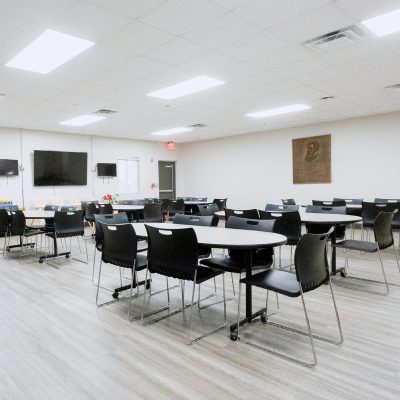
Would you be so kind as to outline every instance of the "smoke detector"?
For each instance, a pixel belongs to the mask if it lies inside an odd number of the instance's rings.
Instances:
[[[348,27],[325,34],[303,42],[304,46],[314,51],[333,51],[353,44],[364,40],[364,34],[357,26],[353,25]]]

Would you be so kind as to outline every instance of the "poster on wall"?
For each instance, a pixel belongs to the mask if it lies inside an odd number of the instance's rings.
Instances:
[[[294,184],[327,183],[331,183],[331,134],[324,135],[295,139],[292,140],[293,180]]]

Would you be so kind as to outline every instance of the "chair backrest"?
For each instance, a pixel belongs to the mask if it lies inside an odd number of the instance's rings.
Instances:
[[[58,211],[59,207],[59,206],[48,204],[46,204],[44,208],[44,211]]]
[[[60,211],[65,212],[69,212],[74,211],[76,210],[76,206],[69,206],[63,205],[62,207],[61,205]]]
[[[106,263],[110,263],[117,266],[127,268],[133,268],[137,254],[137,238],[135,230],[131,224],[108,224],[100,223],[103,237],[102,256],[102,261]]]
[[[312,204],[316,206],[322,206],[335,207],[346,206],[346,201],[342,199],[338,200],[327,201],[323,200],[312,200]]]
[[[336,198],[336,197],[332,200],[335,201],[344,201],[346,205],[361,205],[363,201],[363,198],[345,198],[347,199],[341,198]]]
[[[289,212],[298,211],[299,207],[299,205],[284,205],[267,203],[265,207],[265,210],[268,211],[287,212]]]
[[[19,206],[17,205],[11,205],[7,207],[6,207],[10,212],[13,211],[17,211],[19,210]]]
[[[162,214],[162,204],[160,203],[149,203],[144,205],[143,213],[143,217],[145,222],[162,222],[163,219]]]
[[[7,232],[9,227],[10,221],[10,216],[6,209],[2,208],[0,210],[0,233],[3,234]]]
[[[206,226],[210,227],[213,226],[217,226],[218,222],[218,217],[214,215],[210,216],[197,216],[182,214],[179,213],[175,215],[173,222],[175,224],[183,224],[197,226]]]
[[[226,228],[237,229],[255,230],[260,231],[269,232],[273,232],[274,228],[275,220],[273,219],[266,220],[258,219],[250,219],[239,217],[233,216],[229,218],[226,224]]]
[[[375,198],[374,201],[374,203],[396,203],[400,202],[400,199],[395,199],[379,198]]]
[[[95,221],[95,239],[96,245],[100,245],[103,241],[103,235],[101,227],[101,223],[106,224],[124,224],[129,223],[129,220],[127,215],[125,212],[121,212],[117,214],[96,214],[94,215]]]
[[[309,213],[318,213],[337,214],[346,214],[346,206],[333,206],[311,205],[313,206],[309,205],[306,208],[306,212]]]
[[[382,250],[391,246],[394,244],[394,240],[392,230],[392,223],[394,216],[398,211],[397,209],[392,212],[381,211],[375,219],[374,228],[375,241],[377,242],[380,250]]]
[[[23,235],[25,231],[26,225],[26,219],[23,211],[19,210],[15,210],[17,211],[11,211],[11,223],[10,227],[11,229],[11,233],[17,235]]]
[[[227,198],[214,198],[213,200],[213,204],[216,204],[218,207],[219,211],[223,211],[226,207],[227,202]]]
[[[215,212],[219,211],[219,208],[217,204],[213,203],[212,204],[198,205],[199,210],[199,214],[202,216],[211,216],[215,215]]]
[[[184,213],[185,211],[185,205],[184,200],[180,199],[178,200],[171,200],[169,205],[168,212],[171,213]]]
[[[148,236],[148,265],[150,273],[157,273],[174,278],[188,280],[193,280],[198,263],[198,244],[196,235],[193,228],[172,229],[168,230],[167,228],[163,229],[153,227],[146,225]]]
[[[229,218],[233,216],[241,218],[254,219],[259,219],[259,214],[257,209],[238,210],[230,209],[225,208],[225,215],[226,223],[228,222]]]
[[[104,203],[106,204],[99,204],[98,206],[99,214],[111,214],[113,213],[113,209],[112,204],[108,203]]]
[[[392,211],[396,208],[397,204],[398,203],[381,203],[367,202],[363,202],[362,205],[362,217],[363,221],[374,221],[380,212],[385,211],[391,212]]]
[[[171,200],[167,199],[162,199],[161,202],[162,207],[161,209],[163,213],[167,213],[169,210],[171,202]]]
[[[194,197],[192,201],[205,202],[206,202],[208,198],[206,197]]]
[[[272,218],[273,216],[276,220],[274,228],[274,232],[282,235],[286,236],[288,240],[288,244],[293,244],[293,242],[297,242],[301,237],[301,231],[302,223],[300,215],[298,211],[291,212],[284,212],[280,214],[275,213],[271,213]]]
[[[91,202],[86,204],[85,212],[85,216],[86,218],[91,217],[93,218],[94,215],[99,213],[98,204]]]
[[[54,215],[54,230],[57,237],[66,237],[83,236],[84,234],[83,213],[82,209],[78,211],[66,212],[56,211]]]
[[[317,288],[329,280],[329,269],[326,246],[329,235],[333,232],[333,227],[327,233],[321,234],[313,234],[307,233],[302,236],[297,245],[294,258],[295,267],[297,280],[301,285],[303,292],[310,291]]]
[[[292,198],[288,198],[286,199],[281,199],[283,205],[296,205],[296,203],[294,199]]]

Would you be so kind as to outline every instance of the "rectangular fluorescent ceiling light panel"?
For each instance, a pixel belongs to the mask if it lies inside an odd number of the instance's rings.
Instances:
[[[262,118],[280,115],[298,111],[310,109],[311,107],[307,105],[299,104],[293,104],[295,105],[291,105],[262,111],[251,113],[245,115],[251,117],[256,118]]]
[[[46,74],[75,57],[90,47],[94,45],[94,42],[89,41],[48,29],[6,64],[6,66],[39,73]]]
[[[94,115],[87,114],[89,115],[84,115],[61,122],[60,125],[77,126],[81,126],[96,122],[102,120],[103,120],[107,117],[102,116]]]
[[[194,130],[192,128],[182,127],[175,127],[177,128],[172,128],[164,130],[156,131],[151,133],[152,135],[163,136],[177,134],[192,131]]]
[[[198,77],[184,81],[175,85],[170,86],[160,90],[152,92],[147,94],[148,96],[160,98],[165,99],[173,99],[184,96],[190,94],[202,91],[210,88],[224,84],[225,82],[217,79],[205,76],[200,76]]]
[[[377,36],[380,37],[400,31],[400,9],[372,18],[362,21],[362,24],[371,31]]]

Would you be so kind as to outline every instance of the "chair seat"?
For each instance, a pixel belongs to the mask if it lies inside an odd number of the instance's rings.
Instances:
[[[375,252],[378,250],[378,246],[375,242],[371,242],[356,240],[345,240],[343,241],[335,244],[334,246],[338,248],[342,248],[346,249],[359,251],[371,253]]]
[[[26,237],[30,237],[42,234],[45,232],[37,229],[28,229],[30,230],[25,230],[24,234],[22,236]]]
[[[243,263],[232,259],[231,257],[211,257],[211,258],[200,260],[200,264],[210,268],[214,268],[228,272],[240,273],[244,271],[245,271],[245,267]]]
[[[259,287],[267,290],[271,290],[284,295],[291,297],[297,297],[301,295],[300,287],[295,274],[285,271],[272,269],[255,274],[248,278],[244,278],[240,280],[240,283],[248,284],[250,285]]]
[[[58,232],[57,234],[57,238],[67,238],[71,237],[82,236],[84,235],[84,231],[68,230],[63,230],[62,232]],[[56,232],[46,232],[46,236],[50,237],[54,239],[55,233]]]
[[[199,284],[200,284],[206,281],[219,275],[224,273],[225,272],[219,269],[209,268],[198,266],[197,271],[196,282],[194,283]]]

